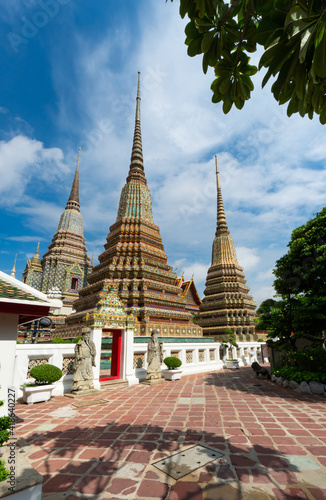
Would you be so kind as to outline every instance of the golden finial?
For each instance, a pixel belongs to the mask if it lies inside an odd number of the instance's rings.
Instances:
[[[80,155],[81,147],[79,147],[78,153],[78,157],[77,162],[76,171],[79,171],[79,169]]]
[[[140,92],[140,72],[138,72],[138,78],[137,93],[136,102],[137,100],[136,111],[136,118],[137,122],[139,120],[140,122],[140,99],[141,101]]]
[[[16,270],[15,268],[17,256],[17,253],[15,256],[14,264],[12,269],[11,274],[10,276],[14,278],[15,278],[15,274]]]

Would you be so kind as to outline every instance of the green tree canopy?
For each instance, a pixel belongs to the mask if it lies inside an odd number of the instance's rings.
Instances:
[[[326,206],[312,219],[292,232],[291,239],[288,245],[289,251],[281,258],[276,263],[274,274],[276,278],[274,284],[275,289],[278,294],[283,295],[303,293],[306,297],[326,297]]]
[[[212,101],[215,103],[223,101],[223,112],[228,114],[233,104],[240,110],[244,105],[245,101],[249,99],[254,88],[252,77],[257,71],[263,68],[267,70],[262,83],[263,88],[270,78],[274,77],[272,92],[279,104],[288,103],[287,111],[288,117],[297,112],[303,117],[307,114],[310,119],[317,113],[322,124],[326,124],[326,0],[294,0],[290,1],[272,0],[234,0],[229,3],[219,0],[180,0],[180,14],[183,19],[187,14],[190,20],[185,30],[189,56],[203,55],[203,70],[205,74],[210,66],[214,68],[216,78],[212,83],[211,88],[213,92]],[[250,54],[256,52],[258,44],[265,49],[258,66],[250,64]]]
[[[255,329],[263,329],[269,332],[269,338],[279,338],[281,344],[287,344],[294,348],[297,337],[304,337],[320,345],[325,340],[326,322],[326,208],[323,208],[315,217],[293,231],[288,245],[289,249],[287,253],[276,262],[274,272],[275,278],[274,287],[281,300],[269,299],[263,302],[257,312],[260,316]]]

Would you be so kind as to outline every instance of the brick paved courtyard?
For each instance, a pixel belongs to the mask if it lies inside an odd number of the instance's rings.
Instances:
[[[301,499],[326,500],[326,398],[297,392],[257,378],[249,366],[239,369],[185,376],[178,381],[152,386],[141,384],[129,387],[105,388],[98,393],[78,400],[65,397],[55,397],[50,402],[31,405],[17,404],[16,413],[18,419],[16,436],[25,438],[24,454],[44,478],[42,499],[50,500],[66,499],[131,500],[167,499],[172,500],[256,500],[272,498],[280,500]],[[177,480],[156,468],[153,463],[199,444],[219,452],[223,455],[203,466],[192,463],[190,472]],[[87,400],[91,406],[73,406]],[[103,400],[98,404],[92,405],[93,400]]]

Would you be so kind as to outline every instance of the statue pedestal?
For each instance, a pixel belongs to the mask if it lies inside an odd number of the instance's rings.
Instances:
[[[145,380],[140,383],[150,385],[155,385],[163,383],[165,383],[164,377],[159,379]]]
[[[77,391],[65,394],[64,396],[72,398],[76,398],[93,394],[97,394],[101,392],[100,390],[94,389],[84,389],[86,390]]]

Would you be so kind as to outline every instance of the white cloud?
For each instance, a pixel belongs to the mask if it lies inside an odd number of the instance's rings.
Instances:
[[[260,257],[257,254],[257,249],[253,249],[244,247],[242,246],[238,246],[236,250],[237,258],[239,263],[244,269],[248,270],[254,268],[256,268],[260,261]]]
[[[32,242],[40,240],[41,240],[45,239],[40,237],[34,236],[14,236],[8,237],[7,235],[6,239],[10,241],[25,242]]]
[[[63,163],[63,155],[60,149],[56,148],[45,149],[42,142],[19,135],[8,141],[0,141],[0,171],[1,181],[0,185],[1,203],[4,206],[14,206],[22,203],[28,185],[30,181],[46,183],[49,187],[54,180],[61,176],[62,171],[68,170]],[[53,168],[54,164],[56,168]]]

